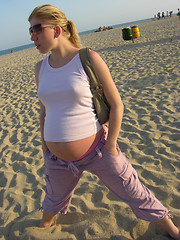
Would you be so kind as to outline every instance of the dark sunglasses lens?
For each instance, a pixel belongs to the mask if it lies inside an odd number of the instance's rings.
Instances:
[[[41,32],[42,30],[41,24],[36,24],[38,25],[35,25],[29,28],[29,32],[31,36],[32,35],[34,31],[36,34],[37,34]]]

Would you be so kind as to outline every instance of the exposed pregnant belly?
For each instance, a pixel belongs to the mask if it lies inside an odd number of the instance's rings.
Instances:
[[[94,143],[99,139],[103,132],[103,127],[98,133],[92,136],[80,140],[68,142],[47,142],[46,140],[46,144],[51,153],[52,153],[56,156],[64,160],[70,161],[78,159],[86,153],[93,144]]]

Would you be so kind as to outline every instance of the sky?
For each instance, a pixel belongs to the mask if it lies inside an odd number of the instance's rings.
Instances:
[[[65,13],[67,18],[73,21],[76,25],[78,32],[87,31],[92,29],[96,29],[100,26],[110,26],[128,22],[150,18],[154,18],[152,17],[159,12],[174,11],[172,12],[177,13],[177,9],[180,8],[180,4],[179,0],[46,0],[48,1],[40,0],[0,0],[0,46],[0,50],[3,50],[19,46],[25,45],[31,43],[30,37],[28,31],[29,25],[28,18],[31,13],[35,7],[44,4],[50,4],[54,5],[58,7]]]

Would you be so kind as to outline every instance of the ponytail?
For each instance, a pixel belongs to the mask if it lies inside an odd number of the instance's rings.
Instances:
[[[69,33],[70,37],[69,35],[69,39],[77,48],[81,48],[81,46],[80,39],[75,25],[71,20],[68,20],[67,23],[67,29]]]

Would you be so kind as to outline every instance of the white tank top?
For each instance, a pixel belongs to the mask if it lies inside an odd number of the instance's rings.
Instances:
[[[91,136],[97,133],[101,128],[101,126],[96,116],[94,108],[89,79],[84,70],[81,63],[80,58],[78,53],[69,63],[62,67],[58,68],[52,68],[49,63],[49,55],[44,59],[41,65],[39,76],[39,80],[38,97],[45,107],[46,111],[45,121],[44,126],[44,137],[45,141],[54,142],[68,142],[83,139],[87,137]]]

